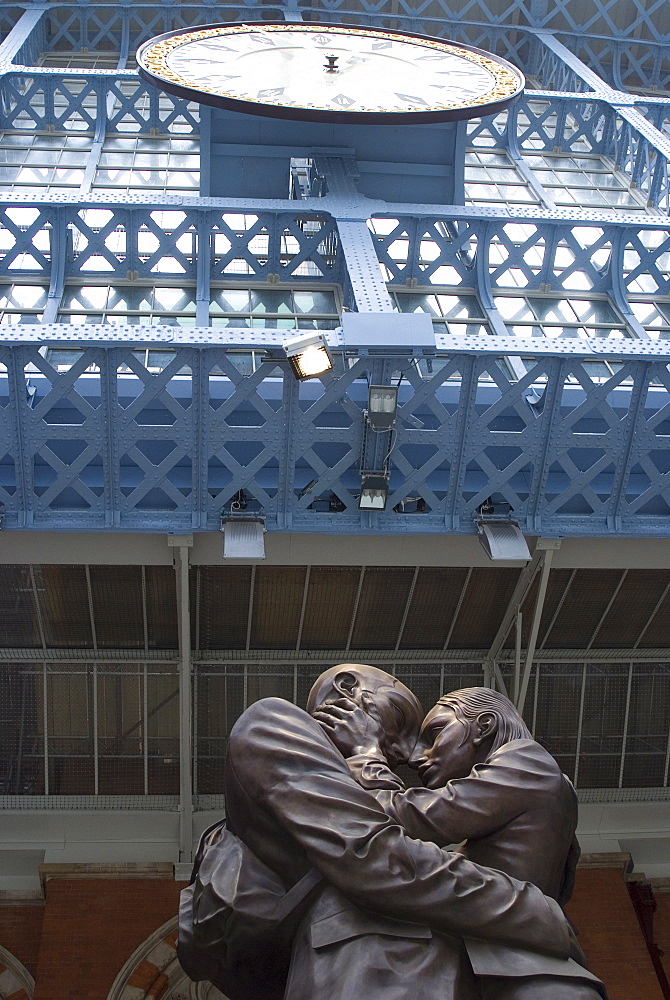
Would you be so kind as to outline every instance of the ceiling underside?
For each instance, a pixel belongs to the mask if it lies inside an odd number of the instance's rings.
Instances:
[[[423,650],[433,658],[442,654],[461,657],[463,650],[485,655],[495,639],[522,569],[502,567],[400,567],[223,565],[191,568],[191,629],[193,649],[201,654],[280,651],[296,653],[324,651],[400,652]],[[0,649],[5,659],[21,648],[39,657],[43,651],[124,651],[136,653],[176,650],[178,646],[174,571],[169,566],[0,566]],[[538,633],[538,651],[623,649],[633,659],[638,651],[670,648],[670,569],[555,569],[551,570]],[[522,605],[522,647],[527,646],[538,581],[537,575]],[[511,657],[515,642],[513,627],[503,647]]]
[[[0,712],[3,721],[0,747],[1,793],[22,795],[177,794],[179,787],[179,696],[177,608],[174,570],[169,566],[12,566],[0,568]],[[504,567],[193,566],[190,586],[194,713],[194,781],[197,796],[220,793],[228,733],[243,708],[261,696],[280,696],[304,705],[311,683],[329,663],[372,659],[409,683],[428,708],[446,690],[484,683],[483,667],[522,570]],[[668,782],[670,706],[670,661],[667,620],[670,597],[670,570],[560,569],[551,570],[524,713],[535,733],[580,788],[661,788]],[[498,658],[502,680],[512,689],[515,637],[513,625]],[[526,646],[535,603],[537,576],[522,604],[522,649]]]

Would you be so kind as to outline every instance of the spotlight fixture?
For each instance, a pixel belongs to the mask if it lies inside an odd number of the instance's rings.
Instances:
[[[397,406],[398,386],[387,386],[369,385],[367,418],[370,426],[374,431],[389,431],[395,425]]]
[[[519,560],[530,561],[530,553],[524,536],[516,522],[510,521],[479,521],[477,525],[479,539],[489,558],[493,561]]]
[[[378,473],[362,473],[361,493],[359,499],[359,510],[382,511],[385,509],[388,496],[389,486],[388,476]]]
[[[237,516],[223,517],[221,521],[221,529],[223,533],[223,559],[242,559],[260,560],[265,559],[265,547],[264,542],[265,522],[264,518],[253,518]]]
[[[314,377],[332,369],[333,365],[324,335],[312,331],[290,339],[283,343],[283,347],[294,375],[300,381]]]
[[[506,501],[496,503],[491,497],[480,506],[475,517],[479,540],[491,561],[529,561],[531,557],[525,538],[518,524],[511,516],[512,508]]]

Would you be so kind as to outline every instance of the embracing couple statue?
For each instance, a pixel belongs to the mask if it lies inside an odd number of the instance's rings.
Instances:
[[[579,850],[575,837],[577,811],[575,791],[552,757],[536,743],[509,699],[487,688],[469,688],[444,695],[426,717],[416,696],[403,684],[377,667],[344,663],[321,674],[310,692],[306,712],[279,698],[263,699],[244,711],[231,732],[226,773],[226,821],[205,832],[190,887],[182,894],[178,954],[191,979],[210,979],[233,1000],[517,1000],[598,1000],[606,995],[603,984],[587,970],[584,957],[561,907],[570,897]],[[407,761],[418,770],[424,787],[406,788],[393,769]]]

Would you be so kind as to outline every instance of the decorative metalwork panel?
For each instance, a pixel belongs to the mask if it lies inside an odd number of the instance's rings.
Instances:
[[[220,279],[243,274],[267,280],[268,275],[276,275],[287,281],[296,277],[323,278],[330,281],[342,280],[342,260],[335,220],[327,216],[300,217],[293,213],[223,214],[209,211],[201,223],[211,240],[212,278]]]
[[[343,375],[297,385],[285,366],[267,362],[245,376],[225,348],[178,346],[161,372],[151,371],[139,360],[132,341],[126,346],[83,347],[69,370],[57,370],[32,346],[2,347],[0,361],[8,371],[1,377],[0,494],[8,527],[185,529],[218,527],[219,517],[235,499],[265,515],[269,528],[315,531],[472,532],[475,512],[492,494],[505,499],[529,532],[605,535],[611,532],[665,535],[670,494],[666,478],[669,450],[670,379],[666,360],[630,359],[607,378],[576,356],[555,351],[533,359],[528,341],[519,345],[529,371],[517,380],[496,352],[439,356],[432,361],[433,373],[409,357],[390,356],[385,363],[401,375],[398,427],[390,444],[391,492],[386,514],[359,514],[360,466],[368,377],[379,377],[382,359],[359,358]]]
[[[179,277],[194,282],[198,257],[210,268],[212,279],[223,279],[243,275],[248,279],[266,280],[273,274],[292,281],[302,279],[336,281],[342,280],[342,254],[335,221],[329,216],[293,212],[224,213],[205,208],[184,210],[133,205],[132,200],[124,207],[102,203],[78,211],[76,206],[46,207],[6,205],[0,209],[0,272],[11,275],[19,270],[22,278],[37,277],[50,281],[52,254],[62,254],[65,277],[105,278],[114,281]]]
[[[4,128],[66,129],[88,131],[95,131],[97,108],[101,88],[97,81],[84,77],[66,77],[54,74],[21,75],[11,73],[2,77],[2,118],[0,124]]]
[[[516,143],[520,149],[535,150],[539,149],[599,153],[607,155],[612,153],[611,137],[613,126],[613,112],[604,102],[556,95],[551,97],[537,96],[528,91],[523,100],[514,110]]]
[[[164,94],[138,80],[135,74],[111,74],[93,69],[86,74],[46,69],[32,71],[5,73],[0,84],[2,100],[1,128],[39,129],[93,132],[101,115],[106,132],[124,135],[130,133],[150,134],[176,132],[186,134],[199,131],[198,108],[186,101]]]
[[[364,19],[390,17],[412,20],[433,19],[453,23],[468,21],[477,23],[525,25],[557,31],[588,32],[593,35],[658,39],[668,35],[659,4],[646,5],[640,0],[636,0],[626,8],[625,23],[615,0],[595,0],[574,10],[566,0],[552,5],[516,0],[510,3],[499,0],[465,0],[449,3],[439,0],[418,6],[405,0],[398,4],[370,2],[366,0],[330,0],[301,4],[293,2],[287,5],[288,11],[297,10],[316,19],[344,12]],[[235,12],[224,4],[197,5],[176,0],[164,0],[161,11],[148,5],[138,10],[131,0],[115,3],[111,8],[101,4],[82,12],[80,4],[71,1],[55,4],[49,18],[49,33],[53,44],[92,47],[95,42],[118,40],[122,30],[122,20],[129,12],[134,32],[143,38],[178,27],[221,20],[223,11],[229,17]],[[10,24],[19,18],[20,10],[10,8],[6,16]],[[236,4],[236,11],[252,4]],[[105,9],[106,17],[100,17],[100,8]]]
[[[490,284],[495,286],[543,290],[586,290],[606,293],[611,287],[610,261],[615,230],[607,226],[575,226],[549,227],[519,218],[513,221],[449,222],[432,218],[401,217],[397,220],[374,220],[385,232],[375,237],[380,261],[394,283],[417,282],[423,286],[432,283],[477,286],[476,253],[481,257],[480,267],[488,267]],[[638,241],[639,266],[659,253],[657,249],[646,249],[640,237]]]
[[[537,80],[538,84],[545,89],[566,92],[578,92],[590,89],[588,85],[579,76],[572,67],[568,65],[547,47],[536,43],[534,50],[534,57],[531,64],[533,77]]]
[[[124,134],[131,132],[145,133],[152,131],[162,133],[177,132],[185,134],[199,132],[199,108],[195,105],[175,97],[162,93],[134,77],[106,80],[107,109],[111,104],[112,110],[107,111],[106,132]]]

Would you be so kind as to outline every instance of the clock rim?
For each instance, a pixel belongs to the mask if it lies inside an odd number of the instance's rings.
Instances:
[[[155,36],[137,48],[136,57],[140,78],[166,92],[183,99],[233,112],[277,119],[309,122],[375,125],[425,124],[462,121],[497,114],[517,102],[525,91],[525,75],[506,59],[475,46],[435,36],[423,35],[394,29],[386,33],[404,37],[449,44],[492,60],[516,74],[519,79],[517,90],[509,96],[493,101],[486,101],[465,107],[441,110],[388,112],[372,111],[356,112],[338,110],[283,107],[278,105],[247,101],[210,93],[169,81],[147,69],[141,61],[146,50],[157,43],[177,36],[210,29],[247,26],[253,30],[261,28],[266,29],[276,26],[299,28],[305,23],[294,24],[285,22],[258,22],[245,20],[238,22],[220,22],[178,29]],[[332,23],[305,24],[316,31],[332,28],[350,28],[353,33],[360,31],[385,31],[385,29]]]

